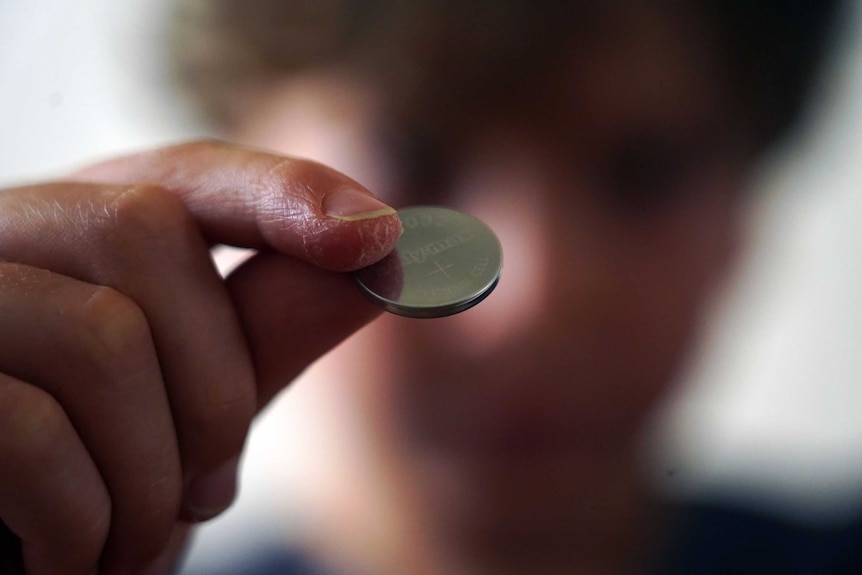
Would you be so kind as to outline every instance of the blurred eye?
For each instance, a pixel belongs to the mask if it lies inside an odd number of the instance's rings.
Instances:
[[[384,137],[383,148],[387,156],[396,193],[405,205],[445,203],[455,169],[455,153],[451,146],[447,146],[445,138],[441,134],[413,129],[415,130],[390,130]]]
[[[651,213],[675,201],[684,199],[695,190],[689,189],[693,176],[709,159],[711,151],[703,138],[685,137],[655,134],[641,134],[627,137],[608,150],[601,180],[603,191],[607,196],[608,203],[619,209],[639,214]]]

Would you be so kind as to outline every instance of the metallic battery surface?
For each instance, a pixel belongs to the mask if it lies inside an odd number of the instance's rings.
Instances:
[[[447,208],[428,206],[417,206],[398,210],[404,231],[394,251],[377,263],[353,273],[361,290],[373,302],[390,312],[407,317],[422,318],[442,317],[461,312],[479,303],[491,292],[498,282],[502,266],[502,250],[498,239],[488,226],[473,216]]]

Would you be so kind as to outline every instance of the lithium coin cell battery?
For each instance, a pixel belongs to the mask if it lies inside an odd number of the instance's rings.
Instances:
[[[373,302],[390,312],[407,317],[430,318],[452,315],[470,308],[486,298],[498,283],[502,265],[502,250],[498,239],[488,226],[473,216],[447,208],[428,206],[417,206],[398,210],[404,231],[393,252],[375,264],[353,273],[361,290]]]

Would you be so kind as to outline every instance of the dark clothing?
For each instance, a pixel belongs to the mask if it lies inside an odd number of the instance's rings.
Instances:
[[[814,526],[796,523],[767,514],[715,505],[702,504],[681,509],[679,519],[658,565],[645,571],[651,575],[862,575],[862,515],[845,523],[828,526]],[[274,548],[260,550],[253,560],[238,566],[225,566],[225,570],[208,573],[206,575],[328,575],[298,553]],[[188,571],[185,575],[205,575]]]
[[[662,575],[723,575],[727,574],[796,575],[862,575],[862,516],[845,523],[829,525],[813,525],[797,523],[770,515],[715,505],[700,505],[688,509],[675,529],[672,550],[666,554],[664,568],[657,572]]]
[[[183,570],[181,575],[329,575],[320,568],[316,566],[300,552],[272,546],[260,549],[247,561],[239,561],[235,564],[225,565],[224,568],[213,571],[209,569],[206,573],[196,570]]]

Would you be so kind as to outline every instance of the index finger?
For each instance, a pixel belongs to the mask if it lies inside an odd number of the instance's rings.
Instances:
[[[152,183],[176,193],[197,222],[207,241],[249,248],[272,249],[329,270],[348,271],[370,265],[392,251],[401,232],[401,225],[395,210],[378,200],[365,188],[345,175],[313,161],[287,157],[213,141],[204,141],[185,144],[108,160],[79,171],[73,177],[78,180],[116,184]]]

